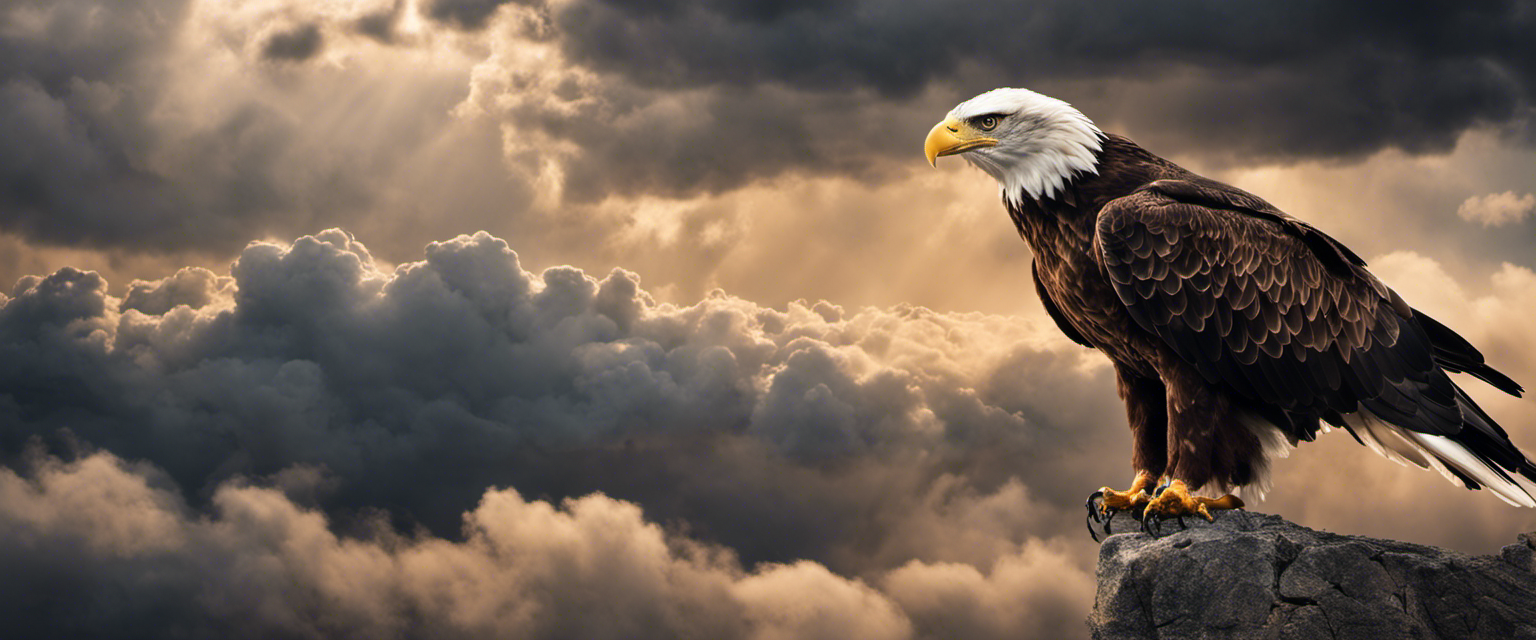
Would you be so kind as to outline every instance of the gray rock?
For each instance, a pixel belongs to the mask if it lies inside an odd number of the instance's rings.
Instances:
[[[1243,511],[1219,513],[1215,523],[1189,518],[1187,531],[1170,522],[1159,539],[1139,532],[1139,524],[1129,518],[1115,520],[1115,531],[1127,531],[1107,538],[1100,549],[1096,603],[1088,622],[1095,639],[1233,638],[1237,639],[1536,638],[1536,573],[1532,573],[1536,534],[1525,534],[1495,555],[1475,556],[1408,543],[1315,531],[1275,516]]]

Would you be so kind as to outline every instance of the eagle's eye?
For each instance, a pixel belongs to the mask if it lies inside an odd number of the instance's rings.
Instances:
[[[998,117],[994,115],[988,115],[980,118],[977,121],[979,128],[984,131],[991,131],[998,125]]]

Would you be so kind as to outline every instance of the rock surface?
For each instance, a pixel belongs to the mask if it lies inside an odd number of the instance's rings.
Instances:
[[[1215,523],[1189,521],[1189,530],[1180,530],[1178,523],[1167,523],[1163,537],[1155,539],[1139,532],[1139,524],[1129,518],[1117,519],[1115,531],[1135,530],[1105,539],[1098,559],[1098,586],[1094,610],[1088,621],[1094,638],[1103,640],[1168,638],[1367,639],[1396,638],[1536,638],[1536,573],[1532,573],[1536,534],[1522,534],[1518,543],[1504,547],[1498,555],[1474,556],[1408,543],[1315,531],[1270,515],[1235,510],[1219,514]]]

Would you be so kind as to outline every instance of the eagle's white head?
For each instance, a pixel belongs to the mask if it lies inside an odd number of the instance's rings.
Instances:
[[[1054,197],[1077,172],[1097,174],[1096,154],[1102,147],[1104,135],[1094,123],[1066,102],[1025,89],[999,88],[979,95],[954,107],[943,121],[932,129],[925,142],[925,154],[932,165],[939,156],[959,154],[997,180],[1005,198],[1020,200],[1026,195],[1035,199]]]

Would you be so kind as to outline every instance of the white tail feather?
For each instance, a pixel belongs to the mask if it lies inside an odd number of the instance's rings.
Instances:
[[[1401,429],[1375,418],[1370,414],[1362,412],[1343,415],[1346,423],[1361,441],[1375,453],[1404,466],[1412,465],[1422,469],[1428,469],[1433,464],[1424,456],[1422,447],[1405,439]]]
[[[1473,479],[1510,505],[1536,508],[1536,484],[1514,472],[1495,469],[1492,465],[1450,438],[1417,432],[1388,423],[1366,410],[1344,416],[1346,422],[1362,442],[1378,454],[1404,465],[1412,464],[1421,468],[1433,468],[1453,483],[1466,486],[1452,469]]]
[[[1465,474],[1472,477],[1503,500],[1515,506],[1536,507],[1536,500],[1520,485],[1502,476],[1487,464],[1459,444],[1445,437],[1413,432],[1409,432],[1411,437],[1442,460],[1447,466],[1453,466]],[[1515,477],[1507,472],[1505,476]]]
[[[1452,469],[1475,480],[1502,500],[1514,506],[1536,507],[1536,483],[1515,472],[1498,469],[1450,438],[1416,432],[1387,422],[1366,410],[1342,416],[1345,422],[1362,443],[1378,454],[1401,465],[1436,470],[1454,484],[1466,486]],[[1256,464],[1254,480],[1250,484],[1229,489],[1245,500],[1262,500],[1271,487],[1269,460],[1288,457],[1295,445],[1281,429],[1257,414],[1246,413],[1239,416],[1239,420],[1262,444],[1263,454]],[[1229,487],[1207,486],[1197,493],[1217,495],[1227,492]]]

